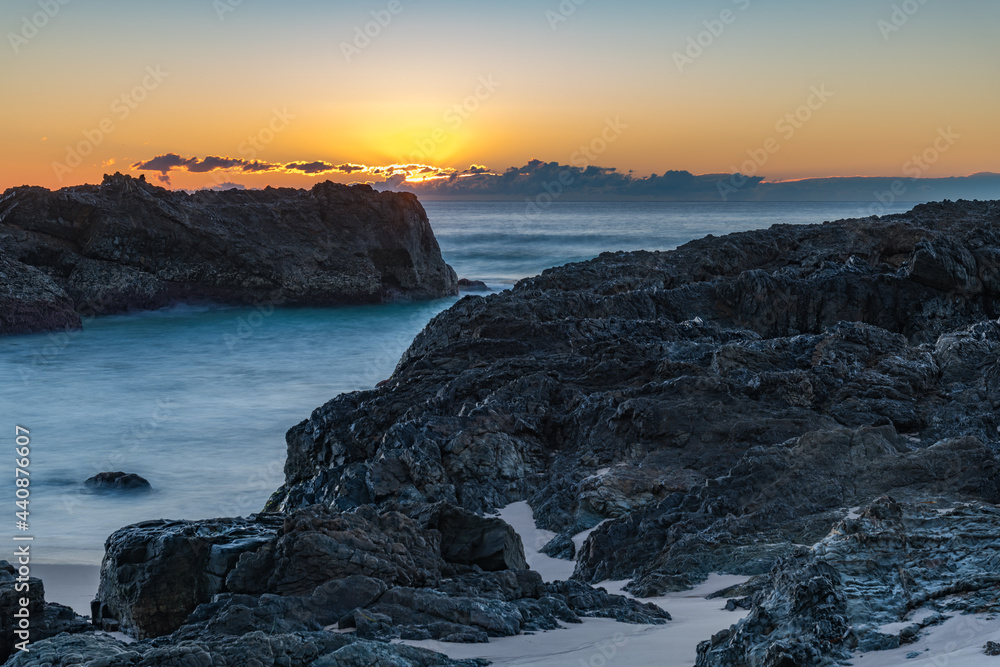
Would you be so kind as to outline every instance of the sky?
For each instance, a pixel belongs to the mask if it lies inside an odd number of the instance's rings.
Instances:
[[[0,188],[29,184],[52,188],[99,181],[104,173],[121,171],[176,188],[212,187],[222,183],[307,187],[320,180],[381,182],[388,177],[413,181],[451,174],[496,173],[537,160],[581,167],[601,166],[642,177],[678,169],[700,174],[743,172],[775,181],[832,176],[899,176],[945,132],[954,141],[920,168],[921,175],[936,177],[1000,171],[1000,44],[995,37],[1000,11],[996,0],[656,0],[379,0],[352,2],[236,0],[6,0],[0,7],[0,85],[4,93]]]

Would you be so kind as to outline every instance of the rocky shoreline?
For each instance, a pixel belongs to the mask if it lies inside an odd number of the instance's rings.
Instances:
[[[325,181],[308,190],[282,189],[179,192],[154,186],[140,179],[115,173],[98,185],[71,186],[54,192],[40,187],[16,187],[0,195],[0,335],[81,327],[81,318],[125,312],[156,309],[179,303],[205,302],[240,305],[292,306],[367,303],[457,295],[457,277],[443,259],[424,210],[414,195],[375,191],[368,186],[344,186]]]
[[[419,665],[470,664],[386,641],[429,638],[464,643],[543,630],[595,616],[642,624],[669,623],[668,612],[594,587],[602,581],[630,579],[629,591],[641,598],[689,588],[714,572],[753,576],[748,583],[723,593],[720,604],[750,610],[745,620],[701,642],[699,667],[837,665],[862,652],[903,647],[951,616],[1000,612],[1000,507],[1000,361],[1000,202],[947,202],[920,206],[908,214],[757,231],[695,241],[668,253],[617,253],[548,271],[503,293],[466,297],[430,323],[378,389],[338,396],[288,432],[285,483],[256,517],[196,522],[152,522],[124,528],[109,537],[93,617],[104,630],[124,630],[141,641],[130,645],[93,632],[49,638],[7,664],[176,665],[188,664]],[[577,564],[571,581],[547,582],[527,568],[518,533],[492,514],[518,501],[528,501],[540,526],[557,533],[543,551]],[[54,661],[70,651],[84,657],[78,664]]]

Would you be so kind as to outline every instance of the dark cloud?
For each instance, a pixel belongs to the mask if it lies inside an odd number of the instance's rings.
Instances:
[[[146,171],[157,171],[164,175],[173,170],[184,170],[194,173],[205,173],[218,170],[240,169],[249,172],[265,172],[280,169],[279,165],[256,161],[250,162],[245,160],[218,156],[209,156],[203,159],[199,159],[195,157],[186,158],[173,153],[168,153],[144,162],[139,162],[132,165],[132,169]]]
[[[196,159],[192,160],[186,167],[188,171],[196,173],[204,173],[219,170],[225,170],[243,166],[246,162],[244,160],[227,158],[216,156],[209,156],[200,161]]]
[[[278,169],[278,165],[258,161],[242,164],[241,171],[249,173],[254,173],[274,171]]]
[[[320,161],[304,163],[303,162],[286,164],[284,168],[287,171],[295,171],[307,174],[319,174],[337,170],[334,165]]]
[[[361,165],[348,163],[346,164],[335,166],[335,170],[342,173],[348,174],[365,171],[368,167]]]
[[[164,174],[174,169],[184,168],[193,161],[198,161],[194,158],[184,158],[176,154],[170,153],[165,155],[155,157],[149,161],[135,163],[131,168],[137,170],[158,171]]]

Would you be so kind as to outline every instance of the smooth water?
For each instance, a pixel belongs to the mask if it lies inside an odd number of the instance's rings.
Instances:
[[[155,518],[194,519],[247,514],[258,510],[283,480],[284,432],[338,393],[369,388],[389,376],[403,351],[429,319],[455,302],[453,298],[422,303],[328,309],[277,310],[181,308],[139,315],[103,318],[88,323],[82,332],[0,338],[0,409],[13,457],[15,423],[31,430],[30,535],[35,535],[34,558],[41,563],[100,563],[105,537],[122,525]],[[555,203],[534,219],[526,219],[524,203],[426,202],[426,207],[445,256],[461,277],[483,279],[497,288],[550,267],[595,256],[604,250],[669,249],[694,238],[785,223],[819,222],[858,215],[861,204],[786,203],[736,204],[684,203]],[[105,495],[86,492],[82,481],[99,472],[121,470],[149,479],[155,491],[147,495]],[[7,533],[13,531],[14,486],[4,484],[10,495]]]

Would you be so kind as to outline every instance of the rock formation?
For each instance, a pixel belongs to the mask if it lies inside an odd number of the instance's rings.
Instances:
[[[495,295],[467,297],[431,322],[378,389],[338,396],[287,433],[286,482],[259,517],[187,523],[153,523],[125,528],[109,538],[97,611],[100,623],[146,637],[135,649],[103,643],[99,651],[135,650],[150,664],[169,664],[185,651],[219,657],[240,650],[271,656],[308,655],[300,664],[359,664],[323,653],[398,650],[372,641],[401,638],[469,642],[537,630],[597,615],[628,622],[663,623],[663,610],[593,588],[600,581],[630,579],[629,591],[641,597],[686,588],[716,571],[754,576],[726,604],[751,610],[748,618],[702,643],[698,667],[835,665],[853,653],[904,645],[951,614],[997,612],[1000,465],[995,452],[1000,435],[1000,202],[923,205],[904,215],[764,230],[696,241],[669,253],[618,253],[552,270]],[[526,499],[540,525],[558,534],[545,551],[576,561],[574,580],[548,583],[526,568],[519,538],[490,513]],[[422,655],[391,664],[449,664]],[[882,632],[885,624],[903,622],[905,630]],[[351,639],[322,629],[353,629]],[[589,529],[580,550],[571,538]]]
[[[8,189],[0,199],[0,334],[80,327],[80,318],[128,311],[154,309],[180,302],[197,301],[265,305],[324,305],[438,297],[457,294],[457,276],[444,262],[424,210],[413,195],[373,191],[369,186],[344,186],[325,181],[308,190],[280,189],[182,192],[168,190],[116,173],[98,186],[74,186],[53,192],[36,186]]]

